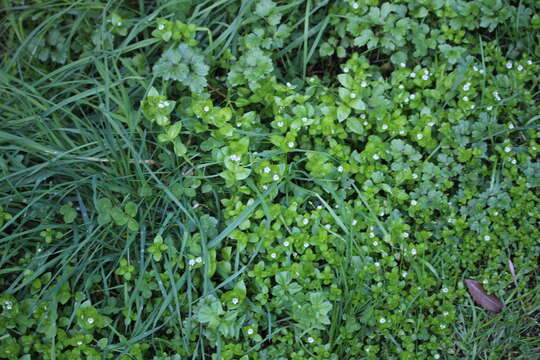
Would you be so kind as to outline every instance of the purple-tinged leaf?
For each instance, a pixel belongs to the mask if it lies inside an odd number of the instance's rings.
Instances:
[[[504,307],[503,303],[496,297],[491,295],[488,295],[480,282],[474,280],[464,279],[470,294],[477,304],[490,311],[494,313],[500,312]]]

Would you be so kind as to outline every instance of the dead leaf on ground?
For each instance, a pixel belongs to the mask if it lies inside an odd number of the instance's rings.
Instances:
[[[504,304],[496,297],[492,295],[488,295],[480,282],[474,280],[468,279],[464,279],[470,294],[477,304],[490,311],[494,313],[498,313],[504,308]]]

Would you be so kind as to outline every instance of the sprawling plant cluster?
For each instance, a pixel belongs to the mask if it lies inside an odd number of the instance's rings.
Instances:
[[[0,127],[0,249],[0,358],[15,359],[243,359],[452,359],[470,356],[460,342],[459,327],[485,311],[474,308],[463,282],[465,277],[483,282],[485,290],[530,316],[535,308],[524,303],[524,296],[537,286],[540,230],[540,145],[538,92],[540,8],[537,2],[479,1],[231,1],[206,2],[123,2],[118,8],[97,4],[73,5],[57,14],[47,1],[22,17],[22,23],[36,28],[18,43],[14,59],[7,58],[1,81],[4,88],[13,87],[0,111],[7,120]],[[529,350],[514,344],[477,355],[487,359],[517,357]],[[483,313],[485,321],[497,322],[507,316],[505,310],[494,319]],[[23,3],[9,12],[28,11]],[[25,33],[18,28],[13,38]]]

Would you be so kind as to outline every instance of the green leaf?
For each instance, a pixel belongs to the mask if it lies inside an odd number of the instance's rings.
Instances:
[[[348,89],[352,89],[354,84],[354,81],[352,77],[348,74],[339,74],[337,77],[341,85]]]
[[[272,11],[276,6],[276,4],[271,0],[258,0],[257,3],[255,10],[255,14],[261,17],[267,17]]]
[[[352,132],[360,135],[364,135],[364,128],[361,121],[357,118],[356,118],[351,117],[347,119],[347,123],[346,124],[348,129]]]
[[[63,216],[63,219],[66,224],[72,223],[75,219],[77,215],[77,213],[75,209],[74,209],[69,205],[65,205],[60,208],[60,214],[64,215]]]
[[[130,201],[125,204],[124,210],[127,215],[131,217],[135,217],[137,213],[138,209],[138,207],[136,203]]]
[[[347,119],[351,112],[351,108],[348,106],[344,104],[340,104],[338,107],[337,112],[338,121],[341,122],[342,122]]]
[[[221,321],[221,316],[225,313],[219,300],[215,296],[211,295],[207,297],[197,313],[197,317],[198,321],[204,324],[207,324],[209,328],[216,329],[220,325]]]

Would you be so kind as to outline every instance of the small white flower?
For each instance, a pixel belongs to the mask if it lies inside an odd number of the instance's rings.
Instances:
[[[279,175],[275,174],[275,176],[274,174],[272,178],[274,181],[278,181],[279,179]]]
[[[355,93],[351,93],[350,96],[351,99],[355,99],[357,95]]]
[[[515,165],[516,163],[517,165],[517,160],[516,159],[512,159],[511,162],[511,163]]]
[[[8,301],[6,301],[5,304],[6,309],[8,310],[12,310],[13,306],[12,302]]]
[[[264,185],[262,186],[263,190],[267,190],[268,188],[268,186],[266,185]]]
[[[317,210],[321,210],[322,209],[322,205],[318,205],[317,208]]]
[[[202,262],[202,257],[197,257],[195,260],[195,261],[197,264],[201,264]]]
[[[344,170],[343,166],[338,166],[337,171],[340,172],[340,173],[344,171]]]
[[[365,119],[366,117],[366,115],[365,114],[361,114],[360,117],[361,119]]]
[[[518,71],[522,71],[523,70],[523,66],[522,65],[518,65],[517,68]]]
[[[372,244],[374,245],[372,246],[378,246],[378,242],[376,241],[375,240]]]
[[[384,124],[383,126],[382,124],[382,130],[387,130],[388,129],[388,125]]]
[[[235,125],[238,127],[241,127],[242,125],[243,124],[239,122]]]
[[[508,153],[513,149],[509,146],[506,146],[504,149],[505,152]]]
[[[429,79],[429,75],[424,74],[422,77],[423,80],[426,81]]]
[[[254,332],[254,330],[250,328],[247,330],[247,334],[250,335],[252,335]]]
[[[240,161],[241,159],[242,158],[238,155],[234,154],[229,157],[232,161]]]
[[[430,127],[434,126],[435,123],[432,121],[430,122],[429,122],[426,124]]]
[[[405,68],[406,66],[406,64],[402,62],[401,64],[400,62],[400,67]]]
[[[418,177],[419,176],[415,173],[413,173],[412,176],[413,179],[417,179]]]
[[[445,311],[444,313],[443,311],[443,316],[448,316],[449,314],[449,312]]]
[[[445,329],[446,327],[446,325],[445,324],[441,324],[440,327],[441,329]]]
[[[375,236],[376,235],[372,232],[370,232],[369,235],[370,238],[374,238]]]
[[[372,158],[375,160],[379,160],[380,158],[380,156],[378,154],[374,154]]]
[[[287,82],[286,85],[287,87],[291,87],[293,85],[289,82]]]
[[[489,241],[491,239],[490,235],[485,235],[484,238],[485,241]]]
[[[270,167],[266,167],[263,169],[264,173],[269,173],[271,171]]]
[[[315,340],[311,337],[308,337],[307,341],[309,342],[307,343],[313,343],[314,341]]]
[[[404,85],[402,84],[401,84],[397,87],[400,89],[404,89]]]
[[[352,220],[351,225],[352,223],[352,227],[353,226],[357,225],[357,220]]]
[[[374,265],[376,267],[380,267],[380,263],[379,262],[375,262]]]
[[[403,232],[402,235],[404,238],[408,238],[409,237],[409,233],[407,232]]]
[[[81,341],[77,341],[77,345],[79,346],[83,345],[83,342]]]
[[[467,82],[468,83],[464,84],[463,89],[464,91],[468,91],[470,89],[471,83]]]
[[[466,96],[463,96],[462,100],[464,101],[468,101],[470,99]]]
[[[400,130],[399,133],[401,135],[405,135],[405,131],[404,130]]]
[[[166,107],[165,102],[160,102],[158,105],[159,108],[163,108]]]
[[[331,227],[331,225],[330,224],[326,224],[325,227],[328,231]]]
[[[417,251],[414,247],[411,251],[411,253],[413,256],[417,254]]]
[[[208,106],[206,106],[202,109],[206,112],[208,112],[210,109],[210,107]]]
[[[417,201],[416,200],[412,200],[411,203],[412,206],[416,206],[417,205]]]
[[[194,266],[195,264],[195,260],[194,259],[190,259],[188,262],[189,266]]]
[[[350,72],[349,71],[349,68],[347,67],[346,67],[342,70],[346,73]]]
[[[381,216],[381,217],[385,215],[384,211],[380,211],[382,212],[378,215],[380,216]]]
[[[278,122],[277,123],[278,128],[279,127],[283,127],[284,123],[280,121]]]
[[[402,275],[403,278],[407,277],[408,273],[409,272],[403,272]]]
[[[493,106],[489,105],[491,106],[487,106],[486,109],[486,110],[491,111],[493,108]]]
[[[88,324],[93,324],[94,323],[94,319],[90,317],[90,318],[87,319]]]
[[[532,65],[532,60],[528,60],[527,63],[528,65]]]
[[[291,244],[287,241],[284,241],[283,245],[286,247],[287,247]]]
[[[435,354],[434,357],[434,359],[438,360],[439,358],[440,360],[440,355],[439,354]]]
[[[303,246],[304,248],[308,248],[309,247],[309,243],[305,242],[304,242]]]
[[[480,74],[484,74],[485,70],[484,69],[480,69],[479,72]]]
[[[303,224],[306,225],[309,223],[309,219],[305,218],[303,221]]]
[[[416,135],[417,139],[420,140],[423,138],[423,134],[420,134],[420,133]]]
[[[233,298],[231,301],[233,305],[234,305],[238,304],[239,300],[238,298]]]
[[[366,122],[365,120],[363,123],[364,126],[367,126],[368,124],[367,120]]]
[[[357,2],[354,2],[352,5],[352,6],[354,9],[358,9],[359,6]]]
[[[293,148],[294,146],[294,142],[288,142],[288,144],[287,144],[289,148]]]
[[[166,27],[162,24],[159,24],[158,27],[159,30],[162,30]]]
[[[44,250],[40,247],[38,247],[36,251],[39,253],[43,251]]]
[[[487,281],[486,279],[481,282],[485,285],[489,284],[488,283],[488,279]]]
[[[412,100],[414,100],[416,96],[415,94],[412,94],[408,97]]]
[[[506,64],[506,68],[510,70],[510,68],[511,70],[513,66],[512,62],[507,62]]]
[[[165,101],[163,102],[165,106],[169,106],[170,104],[170,102],[169,101]]]
[[[449,289],[448,291],[448,287],[447,289],[446,287],[442,289],[443,294],[444,293],[448,293]]]
[[[307,122],[308,120],[308,118],[307,117],[303,117],[302,120],[303,122]]]
[[[386,321],[386,319],[384,318],[380,318],[379,322],[382,324],[384,324]]]
[[[416,74],[417,73],[414,72],[410,73],[410,77],[413,78],[417,77],[416,76]]]
[[[513,124],[509,124],[508,128],[510,129],[514,129],[514,125]]]
[[[275,253],[271,253],[270,256],[273,260],[274,259],[277,257],[277,254]]]
[[[475,109],[475,105],[473,103],[470,107],[471,110]]]
[[[367,88],[367,84],[368,85],[366,81],[362,81],[361,83],[361,87],[365,88],[366,86]]]
[[[478,68],[475,64],[473,67],[473,70],[476,72],[478,72]]]
[[[501,99],[501,98],[498,92],[496,91],[495,90],[492,94],[495,99],[495,100],[500,101]]]

